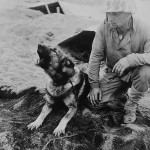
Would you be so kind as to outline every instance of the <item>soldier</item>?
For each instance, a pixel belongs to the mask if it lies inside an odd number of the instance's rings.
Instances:
[[[139,101],[150,86],[150,37],[148,31],[148,29],[140,20],[136,19],[133,13],[135,13],[135,1],[127,0],[108,0],[106,11],[106,18],[103,23],[99,26],[97,31],[93,42],[92,49],[89,62],[88,72],[89,80],[91,87],[90,91],[89,96],[91,103],[96,104],[96,101],[101,100],[101,103],[115,100],[114,99],[114,95],[115,91],[119,89],[125,82],[129,84],[131,88],[128,91],[128,99],[124,107],[125,111],[124,119],[124,123],[133,123],[136,119],[136,111]],[[102,79],[101,78],[99,74],[100,70],[100,64],[104,60],[107,66],[106,73]]]

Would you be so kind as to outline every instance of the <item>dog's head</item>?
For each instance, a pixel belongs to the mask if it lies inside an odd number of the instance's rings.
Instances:
[[[68,58],[67,58],[63,52],[55,48],[48,47],[44,45],[39,44],[37,52],[39,56],[39,61],[38,59],[37,65],[44,69],[47,74],[51,77],[56,84],[64,84],[68,81],[70,77],[74,75],[75,72],[74,67],[74,63]]]

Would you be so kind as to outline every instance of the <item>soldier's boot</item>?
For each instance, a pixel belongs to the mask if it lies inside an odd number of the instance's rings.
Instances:
[[[136,112],[138,105],[139,100],[143,97],[144,93],[142,92],[138,92],[133,86],[130,90],[129,88],[128,95],[129,96],[124,108],[125,112],[124,118],[123,119],[124,123],[128,124],[133,123],[135,122],[136,118]]]
[[[136,113],[137,105],[139,104],[131,102],[130,98],[126,104],[125,105],[125,109],[124,107],[125,112],[124,119],[124,123],[128,124],[131,123],[135,122],[136,118]]]

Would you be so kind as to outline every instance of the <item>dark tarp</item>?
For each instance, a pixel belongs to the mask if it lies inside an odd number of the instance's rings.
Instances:
[[[91,51],[93,39],[94,39],[96,28],[97,30],[97,26],[93,26],[91,27],[86,29],[82,31],[75,35],[74,35],[59,43],[59,46],[68,50],[69,51],[71,51],[71,54],[74,56],[72,57],[76,57],[76,59],[82,60],[86,62],[88,62]]]
[[[60,10],[60,13],[64,14],[64,13],[59,3],[60,2],[55,2],[51,3],[38,3],[35,5],[29,7],[30,9],[39,10],[45,14],[48,14],[48,12],[45,5],[47,5],[49,9],[50,13],[57,13],[57,8],[61,9]]]

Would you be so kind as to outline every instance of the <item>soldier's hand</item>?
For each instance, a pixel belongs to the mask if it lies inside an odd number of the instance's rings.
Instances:
[[[125,57],[121,59],[117,62],[113,68],[112,72],[114,72],[120,75],[121,76],[128,67],[129,69],[129,63],[126,57]]]
[[[101,92],[100,88],[92,88],[90,91],[89,95],[88,96],[89,99],[92,104],[92,105],[96,105],[97,104],[100,99],[101,101]]]

